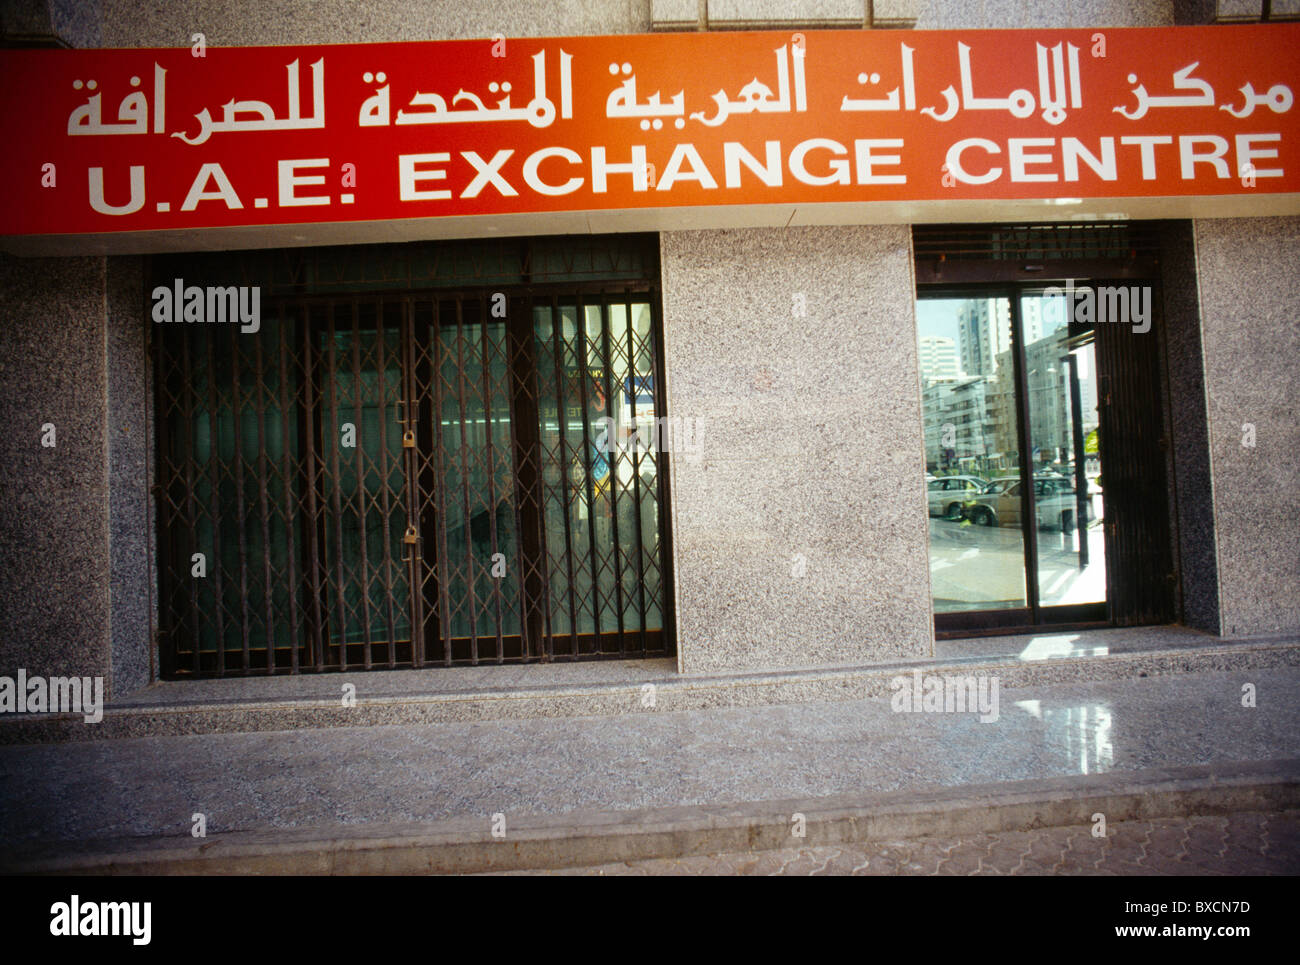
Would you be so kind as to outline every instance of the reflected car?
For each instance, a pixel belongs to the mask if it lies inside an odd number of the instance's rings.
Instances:
[[[990,526],[1005,526],[1018,525],[1020,521],[1020,481],[1018,477],[1002,477],[991,481],[984,490],[968,501],[963,508],[964,517],[979,525]]]
[[[1018,526],[1021,520],[1021,485],[1018,477],[1004,477],[990,482],[986,489],[965,504],[963,515],[975,524],[989,526]],[[1072,480],[1061,476],[1042,476],[1034,479],[1036,525],[1044,529],[1060,529],[1065,532],[1073,531],[1077,514],[1077,505]],[[1091,523],[1095,516],[1090,498],[1085,506],[1087,523]]]
[[[966,475],[959,475],[934,479],[927,484],[929,515],[942,517],[953,521],[962,519],[964,506],[971,499],[988,487],[988,481],[982,478]]]
[[[1035,479],[1036,510],[1037,524],[1041,529],[1058,529],[1066,534],[1074,531],[1078,510],[1074,480],[1061,476],[1048,476]],[[1092,498],[1090,493],[1085,502],[1085,525],[1092,523],[1095,517]]]

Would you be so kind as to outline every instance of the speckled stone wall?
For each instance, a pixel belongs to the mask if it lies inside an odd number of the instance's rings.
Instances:
[[[152,378],[147,361],[142,258],[114,257],[107,260],[106,338],[107,422],[109,502],[111,693],[119,697],[146,685],[154,678],[155,659],[152,628],[155,624],[152,560],[154,555],[153,503],[149,493],[153,439],[150,419]]]
[[[1204,220],[1195,222],[1195,231],[1205,373],[1208,401],[1221,626],[1227,636],[1300,629],[1300,527],[1296,525],[1293,494],[1300,475],[1300,421],[1297,417],[1300,378],[1300,217],[1269,219]]]
[[[1177,535],[1175,558],[1180,576],[1176,592],[1183,624],[1218,634],[1220,628],[1212,487],[1210,473],[1208,419],[1192,222],[1180,221],[1164,225],[1161,236],[1161,272],[1166,368],[1169,392],[1169,414],[1165,430],[1171,442],[1167,452],[1170,493],[1171,532]]]
[[[804,666],[930,655],[932,639],[921,412],[909,229],[905,225],[666,233],[661,236],[668,415],[673,419],[701,420],[700,452],[672,456],[673,538],[680,666],[687,671]]]
[[[28,43],[43,39],[57,38],[74,47],[100,46],[100,5],[98,0],[0,0],[0,36],[5,42]]]
[[[648,32],[650,25],[650,0],[567,0],[563,3],[508,0],[470,0],[466,2],[415,0],[357,3],[352,0],[190,0],[184,3],[142,4],[135,0],[104,0],[103,46],[113,47],[188,46],[193,32],[203,32],[209,45],[305,44],[387,42],[488,37],[498,33],[507,36],[571,36]]]
[[[71,673],[105,677],[105,695],[119,697],[147,685],[153,678],[151,547],[153,542],[147,454],[152,434],[148,421],[149,379],[145,354],[140,258],[31,260],[4,257],[0,265],[0,401],[7,426],[0,462],[0,628],[0,674],[12,674],[19,668],[44,675]],[[53,36],[76,48],[102,45],[100,3],[87,0],[4,0],[0,13],[5,35]],[[41,447],[41,424],[55,424],[55,447]]]
[[[1169,26],[1174,24],[1176,3],[1172,0],[954,0],[926,0],[922,5],[915,24],[917,29],[1087,28],[1113,26]]]
[[[0,426],[0,614],[0,675],[13,676],[19,668],[38,675],[107,675],[109,618],[108,474],[105,428],[107,405],[104,310],[105,264],[101,258],[28,259],[0,256]]]

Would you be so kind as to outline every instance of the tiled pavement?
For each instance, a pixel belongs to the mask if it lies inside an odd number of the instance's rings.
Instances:
[[[660,859],[519,874],[606,875],[1226,875],[1300,874],[1300,810],[1270,813],[1241,812],[1223,816],[1199,816],[1166,820],[1117,822],[1106,827],[1106,838],[1093,837],[1092,825],[860,844]]]

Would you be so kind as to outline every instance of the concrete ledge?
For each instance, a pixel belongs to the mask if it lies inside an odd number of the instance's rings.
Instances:
[[[582,664],[537,667],[529,683],[490,684],[497,669],[519,674],[518,668],[479,668],[484,684],[434,693],[410,689],[366,696],[367,687],[382,687],[373,674],[333,674],[304,678],[261,678],[267,695],[208,701],[193,699],[196,684],[161,684],[118,704],[109,703],[99,724],[87,724],[80,714],[0,715],[0,745],[337,727],[408,725],[491,720],[597,716],[887,697],[893,677],[918,669],[927,674],[995,674],[1004,688],[1200,672],[1254,670],[1300,666],[1300,641],[1293,637],[1235,643],[1189,634],[1197,643],[1126,650],[1087,646],[1047,659],[1025,659],[1003,654],[797,671],[716,675],[683,675],[671,670],[669,661],[610,662],[597,670]],[[322,697],[323,692],[340,693],[343,681],[357,686],[356,705],[345,708],[339,696]],[[275,696],[276,686],[311,689],[301,696]],[[452,673],[434,670],[377,675],[391,678]],[[654,707],[643,706],[647,685],[654,685]],[[167,688],[181,686],[190,699],[176,699]],[[227,681],[211,681],[215,693]]]
[[[0,851],[0,871],[30,874],[398,874],[466,873],[582,866],[659,857],[777,849],[797,843],[813,846],[1089,824],[1094,813],[1103,812],[1108,823],[1253,810],[1282,810],[1300,807],[1300,759],[1161,769],[933,790],[847,795],[817,799],[518,817],[508,826],[505,838],[492,838],[488,817],[450,820],[427,825],[350,826],[289,831],[228,833],[203,839],[165,837],[58,844],[24,852]],[[806,838],[791,838],[791,819],[796,812],[806,816]]]

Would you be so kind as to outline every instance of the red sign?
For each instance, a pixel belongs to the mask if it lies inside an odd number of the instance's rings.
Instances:
[[[708,33],[295,47],[0,51],[0,123],[11,135],[0,168],[9,197],[0,214],[0,234],[11,251],[37,250],[42,235],[113,236],[103,251],[203,246],[234,234],[170,235],[200,229],[297,225],[299,242],[398,235],[408,219],[429,237],[445,222],[468,234],[511,228],[525,214],[533,227],[755,224],[767,209],[801,212],[803,221],[996,220],[1027,202],[1180,214],[1300,212],[1300,23],[1189,28],[940,32],[863,31]],[[45,249],[78,250],[76,237],[46,241]],[[353,234],[313,226],[354,224]],[[1183,199],[1154,208],[1142,199]]]

